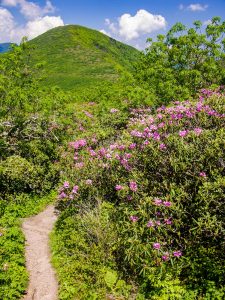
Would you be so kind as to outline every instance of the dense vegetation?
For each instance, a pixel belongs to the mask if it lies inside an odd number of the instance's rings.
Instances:
[[[12,51],[0,56],[0,218],[0,299],[20,299],[25,291],[28,280],[24,262],[24,238],[20,230],[21,218],[38,212],[49,202],[56,200],[56,206],[60,214],[51,238],[53,262],[57,270],[60,286],[60,299],[225,299],[224,282],[224,263],[225,137],[225,97],[222,85],[225,81],[224,64],[224,40],[225,24],[215,17],[204,33],[198,32],[201,24],[197,22],[186,32],[182,24],[175,25],[165,37],[159,36],[157,41],[152,43],[132,69],[130,61],[135,61],[138,52],[99,33],[77,26],[69,26],[52,30],[28,43],[24,40],[20,46],[14,46]],[[62,67],[71,63],[72,58],[78,72],[64,72]],[[65,37],[68,42],[65,47],[67,55],[63,58],[60,46]],[[60,83],[65,90],[75,87],[74,92],[65,92],[53,86]],[[115,81],[118,74],[112,67],[120,68],[121,78]],[[76,51],[77,62],[67,53]],[[51,43],[56,46],[50,57]],[[48,75],[49,81],[41,76],[44,72]],[[101,79],[102,85],[93,87]],[[93,68],[87,66],[87,58]],[[60,78],[60,71],[64,79]]]

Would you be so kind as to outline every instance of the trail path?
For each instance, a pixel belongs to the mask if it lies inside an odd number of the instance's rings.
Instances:
[[[27,294],[22,300],[56,300],[59,298],[57,296],[58,286],[55,274],[50,262],[49,235],[57,218],[54,212],[54,206],[48,206],[44,211],[37,215],[33,217],[25,219],[23,223],[22,228],[26,238],[26,264],[29,275],[30,280],[28,289]]]

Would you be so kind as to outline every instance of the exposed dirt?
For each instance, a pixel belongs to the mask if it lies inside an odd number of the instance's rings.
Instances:
[[[57,300],[58,283],[57,282],[54,270],[50,262],[51,258],[49,246],[49,235],[57,218],[54,212],[54,206],[48,206],[44,211],[37,215],[33,217],[25,219],[23,223],[22,228],[26,238],[26,264],[30,279],[28,288],[27,293],[23,300]]]

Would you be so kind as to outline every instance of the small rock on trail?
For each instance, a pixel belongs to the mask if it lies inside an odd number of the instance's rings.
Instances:
[[[53,267],[51,266],[50,259],[51,256],[49,246],[49,235],[57,218],[54,212],[54,206],[48,206],[44,211],[37,215],[33,217],[25,219],[22,225],[22,228],[25,235],[26,241],[25,256],[26,254],[26,266],[29,273],[29,284],[26,296],[22,300],[57,300],[58,285]]]

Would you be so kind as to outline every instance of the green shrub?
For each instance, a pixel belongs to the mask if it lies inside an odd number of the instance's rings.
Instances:
[[[207,297],[209,290],[209,282],[213,283],[219,292],[223,296],[224,274],[224,222],[223,218],[224,214],[225,184],[224,179],[225,165],[224,94],[204,90],[198,101],[175,102],[171,107],[162,107],[152,114],[149,109],[136,109],[132,111],[127,127],[119,138],[110,145],[98,146],[89,139],[83,139],[70,143],[70,147],[63,159],[62,178],[66,180],[59,190],[58,209],[67,211],[68,207],[73,209],[71,214],[80,216],[83,206],[90,205],[94,208],[100,201],[107,201],[113,204],[114,210],[111,216],[111,221],[116,228],[117,236],[114,255],[119,273],[128,282],[134,281],[134,286],[138,285],[141,294],[148,299],[152,297],[155,289],[155,295],[167,296],[173,299]],[[170,290],[160,283],[171,279],[173,283]],[[74,151],[76,159],[74,164]]]

